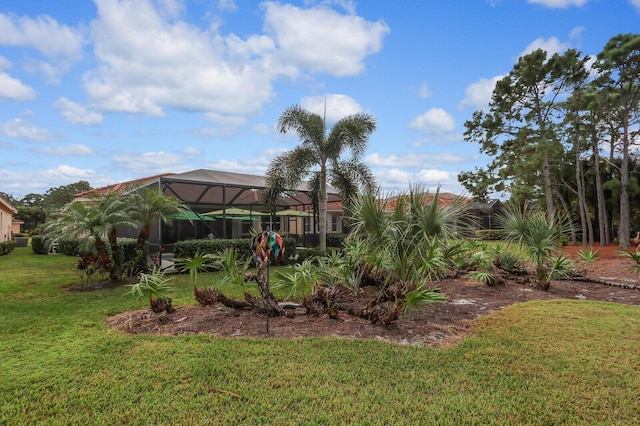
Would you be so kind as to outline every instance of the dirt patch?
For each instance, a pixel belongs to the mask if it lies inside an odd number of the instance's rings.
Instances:
[[[249,311],[242,311],[219,306],[177,306],[174,314],[156,314],[147,309],[126,312],[107,318],[108,325],[124,332],[133,334],[144,333],[166,335],[205,333],[224,337],[261,337],[292,338],[318,336],[334,336],[355,339],[360,338],[375,339],[397,343],[436,346],[453,345],[467,334],[474,319],[514,303],[532,300],[565,299],[606,301],[636,305],[640,305],[640,282],[633,271],[633,261],[619,255],[617,246],[595,247],[599,254],[599,259],[587,267],[587,278],[593,281],[554,281],[549,291],[535,290],[512,281],[502,286],[491,287],[475,282],[464,276],[454,279],[448,279],[435,284],[446,297],[446,302],[433,304],[426,310],[401,317],[397,323],[391,326],[370,325],[369,321],[340,312],[337,319],[331,319],[327,316],[307,316],[302,314],[291,317],[268,318]],[[568,257],[577,259],[581,247],[568,247],[564,250]]]

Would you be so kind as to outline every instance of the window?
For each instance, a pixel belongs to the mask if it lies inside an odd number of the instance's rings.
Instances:
[[[330,228],[332,233],[337,233],[339,228],[339,217],[335,215],[332,215],[331,218],[331,226]]]

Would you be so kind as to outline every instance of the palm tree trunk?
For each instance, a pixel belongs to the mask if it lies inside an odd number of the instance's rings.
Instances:
[[[326,181],[327,177],[326,168],[326,159],[321,166],[320,177],[320,186],[318,198],[319,218],[319,248],[323,253],[326,252],[327,228],[327,192]]]

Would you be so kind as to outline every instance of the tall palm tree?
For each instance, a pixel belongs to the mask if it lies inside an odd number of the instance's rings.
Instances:
[[[327,134],[325,119],[319,115],[308,111],[297,105],[286,109],[279,118],[276,128],[282,133],[295,131],[303,143],[292,150],[276,157],[267,170],[265,196],[272,209],[276,198],[285,192],[294,188],[305,179],[309,179],[312,188],[317,188],[319,223],[319,249],[326,252],[327,219],[327,180],[340,191],[344,203],[348,203],[351,196],[360,188],[373,189],[375,184],[372,173],[360,160],[366,149],[369,137],[376,127],[376,120],[371,114],[359,113],[345,117],[335,123],[331,130]],[[347,150],[351,154],[350,158],[343,158]]]

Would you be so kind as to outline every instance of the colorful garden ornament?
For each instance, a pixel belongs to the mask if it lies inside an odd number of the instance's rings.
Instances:
[[[269,265],[279,261],[284,257],[285,249],[282,237],[278,234],[272,231],[263,231],[254,237],[252,245],[252,251],[258,264],[258,286],[263,299],[264,306],[267,316],[266,331],[269,335],[269,319],[271,311],[277,312],[282,311],[269,289]]]

